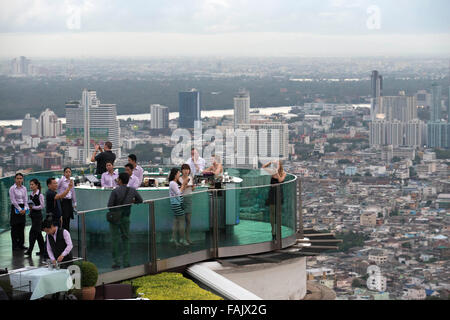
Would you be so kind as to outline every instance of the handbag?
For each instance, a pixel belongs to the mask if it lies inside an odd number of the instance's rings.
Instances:
[[[122,208],[114,208],[116,209],[111,209],[111,210],[107,212],[106,217],[107,221],[113,224],[119,224],[122,217]],[[119,205],[123,205],[126,199],[130,189],[128,186],[124,197],[120,203]]]

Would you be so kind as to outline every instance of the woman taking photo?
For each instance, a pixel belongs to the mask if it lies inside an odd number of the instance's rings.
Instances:
[[[183,206],[183,198],[182,194],[187,187],[189,180],[187,179],[183,180],[183,184],[180,184],[179,180],[180,176],[180,170],[177,168],[172,168],[172,169],[169,175],[169,192],[171,207],[172,211],[174,215],[174,220],[172,233],[172,237],[169,241],[177,246],[182,245],[188,245],[184,238],[185,234],[185,214]],[[177,241],[177,234],[179,237],[179,241]]]
[[[41,192],[41,186],[40,182],[36,179],[32,179],[30,182],[30,188],[32,192],[30,196],[30,208],[31,206],[30,216],[32,223],[31,228],[29,232],[29,249],[25,253],[25,255],[31,256],[36,241],[38,242],[39,250],[41,250],[35,254],[42,257],[43,257],[46,251],[44,240],[42,234],[42,210],[45,206],[45,202],[43,194]]]
[[[283,183],[286,177],[286,173],[284,170],[281,160],[277,160],[266,163],[262,168],[271,174],[271,179],[270,183],[272,186],[269,191],[269,195],[266,202],[270,207],[270,220],[272,231],[272,240],[276,240],[276,227],[275,229],[276,221],[276,196],[277,188],[280,188],[280,192],[281,204],[283,203],[283,197],[282,188],[279,184]],[[271,170],[267,168],[272,164],[276,165],[276,170]]]
[[[26,214],[29,209],[28,203],[27,190],[25,186],[23,186],[24,176],[20,173],[15,174],[15,184],[10,188],[9,193],[11,204],[10,223],[11,227],[11,231],[12,249],[16,251],[29,249],[24,246],[24,232],[26,220],[25,217]]]
[[[72,188],[68,194],[63,198],[61,202],[62,216],[62,228],[70,232],[70,219],[74,219],[73,212],[77,205],[76,200],[75,188]],[[59,193],[63,193],[68,187],[71,180],[71,168],[67,167],[64,170],[64,174],[58,182],[58,186],[57,191]]]

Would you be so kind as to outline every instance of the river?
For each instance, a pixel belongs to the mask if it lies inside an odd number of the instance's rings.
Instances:
[[[279,113],[287,114],[291,111],[292,107],[272,107],[268,108],[251,108],[250,111],[252,112],[258,110],[260,114],[265,115],[269,115]],[[221,117],[225,115],[233,115],[234,111],[233,109],[226,109],[224,110],[209,110],[201,112],[201,117]],[[121,120],[127,120],[129,117],[133,120],[150,120],[150,113],[146,113],[142,114],[138,114],[118,115],[117,118]],[[0,120],[0,126],[8,126],[12,125],[17,126],[22,126],[22,119],[18,120]],[[169,120],[175,119],[179,117],[179,112],[169,112]],[[64,125],[66,121],[66,118],[59,118]]]

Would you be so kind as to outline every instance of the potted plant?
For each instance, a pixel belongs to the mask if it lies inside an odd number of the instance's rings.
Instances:
[[[84,261],[76,264],[80,267],[81,275],[81,296],[82,300],[94,300],[96,291],[95,286],[97,282],[98,278],[98,270],[94,263]]]

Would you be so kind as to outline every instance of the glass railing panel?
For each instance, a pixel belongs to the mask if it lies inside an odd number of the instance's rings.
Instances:
[[[7,177],[0,179],[0,232],[5,230],[10,229],[10,212],[11,204],[9,196],[9,190],[11,186],[15,183],[14,177]]]
[[[209,210],[210,204],[209,192],[205,191],[195,192],[191,194],[183,197],[182,209],[180,209],[177,201],[169,198],[154,201],[155,214],[156,244],[157,259],[161,260],[204,250],[210,248],[211,243],[210,224],[210,215]]]
[[[225,190],[218,193],[219,247],[236,246],[253,244],[272,241],[272,228],[275,235],[274,225],[273,223],[274,210],[271,216],[271,203],[270,186],[254,188],[227,188],[225,184]]]
[[[295,234],[296,204],[296,196],[297,187],[296,182],[293,178],[291,180],[280,185],[281,191],[281,202],[282,200],[281,209],[281,232],[282,238],[286,238],[291,236]]]
[[[128,209],[125,207],[120,208],[122,214],[120,219],[115,223],[108,222],[106,215],[112,209],[103,209],[92,211],[85,213],[86,251],[87,261],[94,263],[97,267],[100,273],[112,271],[122,268],[130,267],[144,264],[150,262],[149,251],[149,234],[150,230],[149,221],[149,208],[148,204],[135,204]]]

